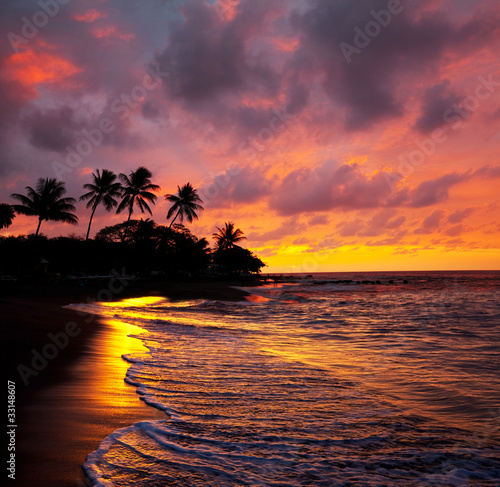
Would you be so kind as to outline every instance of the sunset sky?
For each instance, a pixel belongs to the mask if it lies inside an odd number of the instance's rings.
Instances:
[[[93,170],[105,168],[124,174],[146,165],[161,188],[152,219],[164,225],[169,205],[163,196],[189,181],[197,188],[206,208],[197,222],[187,225],[196,236],[209,238],[226,221],[233,221],[249,239],[243,243],[269,265],[263,272],[298,272],[379,270],[500,269],[500,149],[500,2],[493,0],[346,1],[342,0],[85,0],[3,1],[0,8],[0,146],[0,202],[15,203],[9,196],[35,184],[38,177],[55,177],[66,182],[69,196],[81,196]],[[44,221],[40,230],[48,236],[85,234],[90,212],[78,202],[79,226]],[[3,235],[33,233],[36,228],[36,218],[19,216]],[[93,232],[126,219],[126,214],[109,214],[100,208],[94,217]]]

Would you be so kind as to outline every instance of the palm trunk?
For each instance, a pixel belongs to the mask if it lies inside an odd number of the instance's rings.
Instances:
[[[94,205],[90,218],[89,222],[88,229],[86,236],[86,241],[88,241],[89,237],[89,235],[91,227],[92,220],[97,207],[97,205]]]
[[[42,222],[42,218],[39,218],[39,222],[36,230],[35,236],[38,236],[40,228]]]
[[[170,229],[175,221],[181,210],[179,209],[173,220],[171,222],[169,226],[169,230]]]
[[[124,242],[130,231],[130,228],[128,224],[127,226],[124,233],[123,232],[122,242]],[[130,221],[133,210],[133,206],[131,206],[129,210],[129,216],[128,214],[127,225]]]

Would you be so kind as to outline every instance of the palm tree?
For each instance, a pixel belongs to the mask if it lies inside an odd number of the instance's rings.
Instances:
[[[235,247],[235,243],[247,238],[243,234],[242,230],[234,228],[234,223],[230,222],[226,222],[223,229],[217,227],[218,233],[213,233],[213,238],[216,240],[217,250],[223,250]]]
[[[72,213],[75,209],[74,203],[77,201],[74,198],[62,197],[66,194],[65,183],[54,178],[39,178],[35,189],[29,186],[26,187],[27,192],[27,196],[15,193],[10,196],[22,203],[19,205],[12,205],[13,209],[18,213],[30,216],[38,216],[38,224],[35,235],[38,236],[41,224],[43,220],[59,221],[76,225],[79,222],[77,216]]]
[[[134,234],[134,240],[137,242],[151,242],[154,238],[157,231],[156,227],[157,227],[156,223],[148,218],[144,221],[141,217],[141,220],[137,221],[137,225]]]
[[[154,204],[157,197],[152,191],[160,190],[159,186],[151,183],[151,179],[152,173],[144,167],[139,167],[136,171],[131,172],[129,176],[122,173],[119,176],[122,183],[122,194],[123,198],[117,209],[118,214],[127,207],[129,211],[127,222],[130,220],[135,204],[140,208],[141,212],[147,211],[152,215],[151,210],[147,202]]]
[[[204,209],[199,203],[203,202],[197,193],[197,190],[193,188],[189,182],[181,188],[178,185],[178,191],[176,195],[170,194],[165,195],[165,198],[169,201],[174,203],[170,208],[167,214],[167,220],[176,212],[174,219],[170,222],[169,229],[179,215],[182,223],[185,216],[190,223],[199,216],[195,212]]]
[[[0,206],[0,229],[3,228],[7,228],[11,225],[14,218],[15,218],[15,214],[14,210],[11,205],[5,203],[1,203]]]
[[[102,203],[106,210],[109,211],[117,206],[119,202],[113,197],[117,196],[121,196],[121,184],[116,182],[117,176],[112,172],[106,169],[103,169],[101,174],[97,168],[96,173],[92,173],[93,183],[91,184],[84,184],[83,188],[90,191],[80,197],[80,201],[89,200],[87,203],[86,208],[92,208],[86,238],[88,241],[92,220],[97,207]]]

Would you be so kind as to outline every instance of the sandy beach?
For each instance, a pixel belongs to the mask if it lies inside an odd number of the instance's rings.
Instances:
[[[62,307],[76,301],[84,301],[93,295],[89,292],[75,300],[75,295],[57,296],[13,296],[0,299],[4,340],[9,344],[6,359],[8,379],[16,383],[16,472],[14,486],[71,486],[86,485],[81,467],[87,454],[96,449],[101,441],[114,430],[147,419],[166,419],[165,414],[144,404],[133,387],[123,382],[129,364],[120,357],[124,354],[146,351],[140,340],[128,337],[130,333],[141,333],[140,329],[111,320],[106,320]],[[162,295],[176,299],[192,299],[196,298],[242,300],[246,294],[221,283],[185,283],[167,285],[154,289],[131,289],[124,295],[116,298],[152,295]]]

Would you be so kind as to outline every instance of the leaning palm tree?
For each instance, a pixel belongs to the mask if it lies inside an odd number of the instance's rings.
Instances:
[[[157,197],[153,192],[159,190],[159,186],[151,183],[151,179],[152,173],[144,167],[139,167],[136,171],[131,172],[129,176],[122,173],[119,176],[122,183],[122,194],[123,198],[117,209],[118,214],[126,208],[128,209],[128,216],[127,223],[130,219],[135,205],[137,205],[143,214],[146,210],[152,215],[151,210],[147,202],[154,204]]]
[[[234,247],[236,243],[247,238],[243,234],[242,229],[234,229],[234,223],[230,222],[226,222],[223,229],[216,227],[219,232],[212,235],[216,242],[217,250],[223,250],[228,249]]]
[[[167,214],[167,220],[176,212],[175,216],[169,226],[170,229],[179,215],[180,221],[183,222],[185,217],[190,223],[194,220],[198,218],[196,211],[205,209],[199,203],[203,202],[197,193],[197,190],[193,188],[189,182],[181,188],[178,185],[178,190],[177,194],[168,194],[164,197],[169,201],[174,203],[170,208]]]
[[[92,172],[93,183],[89,184],[84,184],[83,188],[90,191],[80,197],[80,201],[89,200],[86,205],[86,208],[92,208],[90,219],[86,236],[86,240],[88,240],[90,232],[92,220],[97,207],[102,203],[106,210],[109,211],[117,206],[118,202],[114,197],[121,196],[121,184],[116,182],[117,176],[112,172],[106,169],[102,169],[102,173],[97,169],[94,174]]]
[[[12,206],[17,213],[32,216],[38,216],[38,224],[35,235],[38,236],[41,224],[43,220],[59,221],[76,225],[79,222],[77,216],[72,213],[75,209],[74,203],[77,201],[74,198],[62,197],[66,194],[65,183],[54,178],[39,178],[37,182],[36,189],[26,186],[27,195],[24,195],[15,193],[10,196],[17,200],[22,204]]]
[[[14,210],[10,204],[2,203],[0,205],[0,229],[4,228],[8,228],[12,223],[13,219],[15,218],[15,214]]]

